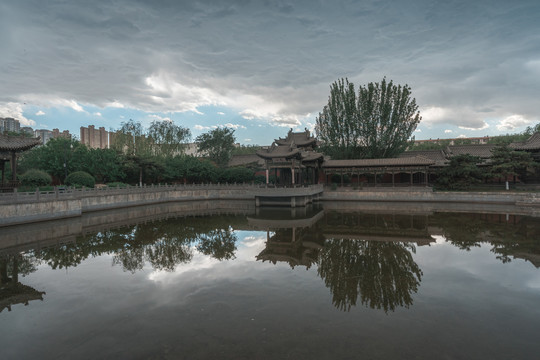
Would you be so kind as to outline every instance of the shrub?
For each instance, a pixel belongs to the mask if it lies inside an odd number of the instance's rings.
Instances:
[[[106,184],[109,187],[117,187],[124,188],[128,186],[128,184],[121,182],[111,182]]]
[[[65,181],[66,185],[73,186],[81,186],[93,188],[95,184],[95,180],[93,176],[85,172],[81,171],[77,171],[72,173],[68,175]]]
[[[30,169],[20,176],[21,185],[25,186],[34,187],[45,186],[50,185],[52,180],[50,175],[45,172],[41,170],[34,169]]]

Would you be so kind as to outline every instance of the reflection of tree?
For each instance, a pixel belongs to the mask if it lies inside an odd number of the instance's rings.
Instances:
[[[348,311],[351,307],[356,305],[358,296],[360,294],[362,304],[375,309],[394,310],[398,305],[407,307],[412,304],[412,292],[416,293],[421,280],[422,272],[413,259],[411,252],[415,252],[415,245],[398,242],[384,242],[341,239],[331,239],[326,242],[324,249],[320,252],[318,273],[332,293],[334,305],[339,309]]]
[[[504,263],[510,262],[512,258],[523,258],[532,262],[536,267],[540,267],[540,223],[537,218],[500,214],[436,214],[429,220],[435,225],[441,228],[447,241],[461,249],[469,250],[473,247],[479,247],[483,242],[492,245],[491,251]]]
[[[197,249],[204,254],[211,256],[219,260],[229,260],[235,258],[236,244],[237,238],[230,227],[225,229],[215,229],[205,234],[201,234],[199,237],[199,242]]]
[[[46,292],[41,292],[19,282],[19,275],[25,276],[32,272],[36,271],[36,260],[29,255],[16,254],[12,255],[0,255],[0,313],[6,308],[11,312],[11,305],[20,304],[28,305],[30,300],[43,300],[43,296]]]
[[[171,219],[142,224],[80,236],[75,242],[42,249],[37,252],[36,256],[49,264],[53,269],[71,267],[76,266],[89,257],[93,257],[108,254],[113,254],[113,264],[122,266],[125,271],[135,272],[142,269],[147,260],[155,270],[173,271],[178,264],[191,262],[194,248],[205,254],[220,260],[234,259],[237,238],[230,226],[234,221],[236,217],[202,217]]]

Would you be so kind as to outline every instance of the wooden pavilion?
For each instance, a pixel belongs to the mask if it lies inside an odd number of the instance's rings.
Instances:
[[[17,187],[16,173],[17,169],[17,155],[30,149],[40,144],[41,142],[40,138],[30,138],[22,136],[11,136],[0,134],[0,165],[1,177],[0,190],[11,189]],[[11,164],[11,168],[12,178],[10,182],[6,182],[5,177],[5,163],[9,161]]]
[[[319,171],[323,161],[323,155],[315,151],[316,143],[316,138],[310,135],[310,133],[307,129],[303,132],[297,133],[293,133],[291,128],[286,138],[280,138],[275,140],[270,148],[257,151],[256,155],[264,160],[265,164],[266,180],[266,184],[270,184],[270,171],[273,170],[277,185],[285,186],[299,184],[314,184],[318,183]]]

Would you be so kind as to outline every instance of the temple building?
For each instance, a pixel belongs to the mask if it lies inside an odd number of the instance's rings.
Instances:
[[[22,136],[9,136],[0,134],[0,166],[1,176],[0,191],[6,189],[11,189],[17,186],[16,174],[17,172],[17,155],[30,149],[40,144],[42,139],[38,138],[30,138]],[[9,161],[11,165],[12,180],[7,183],[5,179],[5,163]]]
[[[286,138],[276,139],[270,147],[266,149],[258,150],[256,153],[258,157],[264,160],[264,165],[266,177],[266,184],[271,184],[270,175],[273,173],[274,184],[278,186],[313,184],[318,183],[319,171],[324,160],[322,154],[315,151],[317,144],[316,138],[311,135],[307,129],[303,132],[293,133],[291,128]]]

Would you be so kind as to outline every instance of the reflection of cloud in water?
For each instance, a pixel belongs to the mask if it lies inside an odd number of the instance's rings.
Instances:
[[[435,239],[435,242],[430,244],[431,245],[441,245],[445,244],[447,240],[446,239],[444,236],[440,235],[431,235],[432,238]]]
[[[256,261],[256,256],[265,247],[266,235],[259,232],[250,232],[236,231],[235,233],[239,239],[235,261],[229,261],[226,260],[220,261],[207,255],[202,254],[195,246],[189,247],[193,252],[193,257],[189,263],[178,264],[173,272],[158,270],[154,270],[150,267],[151,272],[148,276],[149,280],[166,284],[171,283],[182,277],[187,273],[195,273],[200,276],[204,273],[209,274],[214,278],[224,277],[229,277],[233,268],[242,268],[242,263]],[[219,271],[212,271],[216,268],[220,268]],[[209,272],[206,270],[213,270]]]

